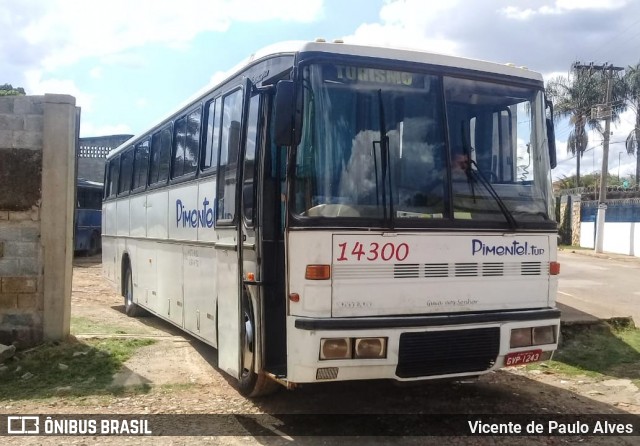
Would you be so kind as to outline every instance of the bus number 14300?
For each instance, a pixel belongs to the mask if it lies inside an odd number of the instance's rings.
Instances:
[[[336,260],[339,262],[352,260],[359,261],[365,260],[370,261],[375,261],[379,259],[386,261],[403,261],[409,256],[409,247],[407,243],[401,243],[397,245],[393,243],[380,244],[376,242],[370,242],[366,248],[362,242],[355,242],[351,247],[348,242],[338,244],[339,250],[339,255]]]

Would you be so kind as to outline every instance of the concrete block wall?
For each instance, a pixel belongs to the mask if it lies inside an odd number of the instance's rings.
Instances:
[[[132,137],[134,135],[126,134],[120,134],[116,135],[111,135],[80,138],[79,143],[77,174],[78,178],[82,178],[88,180],[98,182],[103,182],[105,161],[109,151],[117,147]]]
[[[0,343],[9,344],[16,342],[20,348],[33,345],[45,340],[63,339],[69,332],[73,206],[74,197],[75,141],[77,136],[75,98],[65,95],[0,97]]]
[[[580,214],[581,206],[580,196],[574,196],[574,200],[572,200],[571,219],[571,246],[580,246],[581,230],[581,218]]]

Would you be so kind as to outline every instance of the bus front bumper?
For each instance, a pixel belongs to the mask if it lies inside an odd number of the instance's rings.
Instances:
[[[549,359],[559,343],[560,311],[554,307],[534,310],[389,317],[325,318],[288,317],[288,352],[287,381],[295,383],[368,379],[389,379],[405,381],[476,376],[504,367]]]

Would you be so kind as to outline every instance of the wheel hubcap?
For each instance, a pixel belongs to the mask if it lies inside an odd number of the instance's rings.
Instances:
[[[253,328],[251,319],[248,314],[244,313],[244,325],[243,348],[243,358],[242,367],[243,365],[242,374],[243,376],[247,376],[251,373],[253,365]]]
[[[126,296],[128,306],[133,304],[132,279],[132,278],[130,273],[129,272],[127,283]]]

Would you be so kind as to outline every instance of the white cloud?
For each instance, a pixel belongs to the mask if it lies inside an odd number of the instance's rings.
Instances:
[[[103,68],[99,66],[92,68],[89,72],[90,76],[95,79],[101,79],[103,75]]]
[[[507,17],[511,19],[520,20],[526,20],[536,14],[535,10],[529,8],[523,9],[513,6],[509,6],[502,9],[501,12]]]
[[[252,23],[272,21],[295,22],[309,22],[317,19],[323,15],[323,0],[273,0],[268,2],[260,0],[182,0],[178,2],[171,0],[111,0],[107,2],[82,0],[26,0],[18,2],[13,2],[0,8],[0,27],[2,34],[0,41],[0,65],[3,69],[3,81],[23,86],[26,82],[25,72],[41,71],[40,78],[46,78],[45,74],[87,58],[96,58],[103,64],[116,63],[129,65],[139,65],[144,62],[131,55],[131,51],[149,44],[155,44],[171,47],[185,47],[197,35],[206,32],[225,32],[233,22],[248,22]],[[37,93],[31,89],[27,93]]]
[[[617,9],[622,7],[629,3],[628,0],[557,0],[552,2],[547,1],[536,9],[530,7],[514,6],[508,6],[499,10],[503,15],[510,19],[524,21],[528,20],[537,15],[557,15],[572,11],[581,10],[608,10]]]
[[[29,94],[40,95],[49,93],[58,94],[67,94],[76,97],[76,106],[80,106],[85,111],[91,110],[94,96],[83,92],[77,87],[74,81],[66,79],[42,79],[42,73],[38,70],[32,70],[25,73],[25,88]]]
[[[430,51],[435,53],[450,54],[455,54],[458,47],[454,41],[443,38],[426,38],[420,30],[421,29],[405,26],[374,24],[364,24],[359,27],[353,35],[343,37],[345,42],[353,44],[374,45]]]
[[[444,36],[434,25],[437,21],[442,20],[442,15],[446,16],[454,12],[460,0],[452,0],[445,2],[426,2],[419,0],[393,0],[386,3],[380,11],[380,23],[361,24],[352,35],[344,36],[345,43],[388,46],[394,47],[418,49],[440,53],[455,54],[457,50],[457,44],[451,39]]]
[[[267,2],[260,0],[182,0],[178,2],[171,0],[112,0],[108,1],[70,0],[26,0],[18,2],[3,2],[0,11],[0,66],[2,70],[2,81],[25,87],[29,94],[62,93],[73,95],[84,111],[90,111],[94,97],[79,90],[74,81],[52,78],[55,70],[91,58],[99,62],[87,71],[91,78],[100,80],[105,66],[116,64],[120,67],[140,67],[145,62],[133,53],[139,48],[151,44],[169,47],[187,47],[194,37],[204,32],[225,32],[233,22],[255,23],[271,21],[294,22],[309,22],[317,19],[323,15],[323,0],[274,0]],[[85,130],[89,125],[83,125],[83,133],[102,131],[98,129]]]
[[[145,98],[137,98],[135,102],[135,106],[138,108],[146,108],[148,105],[148,100]]]
[[[557,0],[555,3],[556,8],[563,10],[588,9],[617,9],[629,3],[629,0]]]
[[[351,43],[374,44],[411,48],[503,63],[509,62],[526,66],[535,71],[548,72],[568,70],[571,63],[576,60],[610,61],[621,66],[636,62],[640,37],[636,31],[640,2],[628,0],[492,0],[472,1],[450,0],[439,2],[429,2],[418,0],[387,0],[379,12],[379,19],[362,24],[352,33],[343,39]]]
[[[212,75],[206,88],[209,88],[214,86],[226,79],[229,76],[236,70],[232,69],[230,70],[218,71]]]
[[[84,57],[97,57],[115,54],[151,43],[167,45],[184,45],[200,33],[209,31],[220,32],[227,30],[233,21],[256,22],[275,20],[303,22],[312,21],[322,13],[322,0],[313,0],[302,2],[295,0],[275,0],[268,2],[257,0],[182,0],[178,2],[170,0],[112,0],[108,2],[97,2],[82,0],[48,0],[39,2],[40,14],[33,17],[26,26],[16,30],[29,45],[47,48],[43,64],[46,69],[51,69],[74,62]]]

